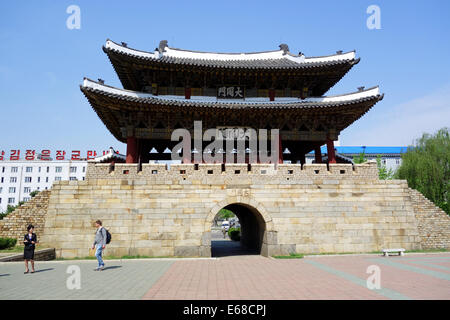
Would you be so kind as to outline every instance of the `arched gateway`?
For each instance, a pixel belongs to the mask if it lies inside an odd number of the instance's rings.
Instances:
[[[222,201],[214,206],[211,210],[205,222],[205,227],[204,238],[211,238],[211,226],[214,218],[221,209],[229,209],[238,217],[241,227],[241,238],[240,242],[243,247],[256,253],[268,256],[269,247],[277,244],[271,216],[264,207],[264,206],[252,199],[241,197],[237,197]]]

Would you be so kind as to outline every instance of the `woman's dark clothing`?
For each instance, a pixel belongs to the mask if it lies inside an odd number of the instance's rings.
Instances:
[[[35,233],[34,232],[31,236],[28,234],[27,233],[24,237],[24,241],[27,240],[29,241],[25,242],[24,243],[24,260],[33,260],[34,258],[35,244],[31,243],[32,241],[37,242],[37,237]]]

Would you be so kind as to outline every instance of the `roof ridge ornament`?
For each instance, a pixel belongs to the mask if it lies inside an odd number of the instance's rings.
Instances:
[[[288,52],[289,54],[289,48],[287,44],[282,43],[282,44],[279,45],[279,48],[283,51],[283,55],[287,54]]]
[[[161,40],[159,44],[158,50],[160,54],[161,54],[166,51],[165,48],[168,47],[168,41],[166,40]]]

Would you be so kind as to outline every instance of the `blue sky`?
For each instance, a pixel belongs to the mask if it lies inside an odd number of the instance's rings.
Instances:
[[[107,84],[122,87],[101,47],[107,38],[127,42],[130,47],[152,51],[162,39],[168,39],[169,46],[193,50],[227,52],[243,52],[275,50],[280,43],[287,43],[292,53],[302,52],[309,56],[333,54],[337,50],[349,51],[354,49],[361,60],[328,94],[337,94],[354,91],[361,85],[368,87],[379,85],[386,97],[363,117],[342,133],[340,139],[342,145],[408,145],[423,132],[433,132],[442,127],[450,125],[450,40],[449,1],[317,1],[236,1],[232,0],[222,1],[87,1],[1,1],[0,6],[0,150],[22,149],[102,150],[112,146],[125,153],[126,146],[115,140],[91,108],[79,89],[83,76],[105,79]],[[66,27],[67,7],[74,4],[81,8],[81,30],[70,30]],[[381,10],[381,30],[369,30],[366,25],[368,5],[377,4]]]

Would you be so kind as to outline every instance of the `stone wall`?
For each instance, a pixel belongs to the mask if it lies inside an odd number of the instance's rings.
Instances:
[[[30,223],[35,226],[35,231],[39,238],[44,232],[45,217],[47,210],[50,192],[48,189],[40,192],[34,197],[12,212],[0,221],[0,237],[6,237],[18,239],[18,245],[22,242],[24,236],[27,232],[27,227]]]
[[[220,209],[231,204],[239,204],[247,207],[262,220],[265,226],[261,251],[263,255],[288,254],[292,252],[305,253],[336,252],[366,252],[377,251],[387,247],[403,247],[408,250],[421,248],[416,218],[410,199],[409,189],[405,181],[378,181],[376,162],[359,165],[310,165],[228,164],[171,165],[170,170],[164,165],[143,163],[141,171],[135,164],[98,165],[88,164],[87,181],[62,181],[54,185],[50,199],[46,224],[45,242],[56,247],[58,255],[65,257],[87,256],[94,237],[93,221],[100,218],[114,237],[105,254],[112,255],[187,256],[210,256],[210,232],[213,219]]]
[[[56,255],[63,257],[88,256],[95,232],[94,221],[100,219],[112,234],[112,241],[104,254],[117,256],[130,255],[167,256],[211,256],[211,225],[215,215],[224,207],[245,208],[240,214],[255,215],[249,221],[259,221],[263,227],[255,231],[262,240],[260,248],[262,255],[282,255],[293,253],[371,252],[390,247],[402,247],[409,250],[449,247],[450,231],[449,217],[417,192],[408,188],[406,181],[396,180],[379,180],[375,161],[361,165],[325,164],[309,165],[271,164],[179,164],[168,167],[163,164],[143,164],[141,168],[134,164],[88,164],[87,179],[83,181],[56,181],[51,192],[45,190],[0,222],[0,235],[21,238],[26,231],[26,224],[34,223],[43,245],[56,248]]]
[[[418,229],[421,240],[422,248],[425,249],[435,249],[437,248],[450,249],[450,216],[438,207],[419,192],[413,189],[409,189],[412,202],[418,224]]]

